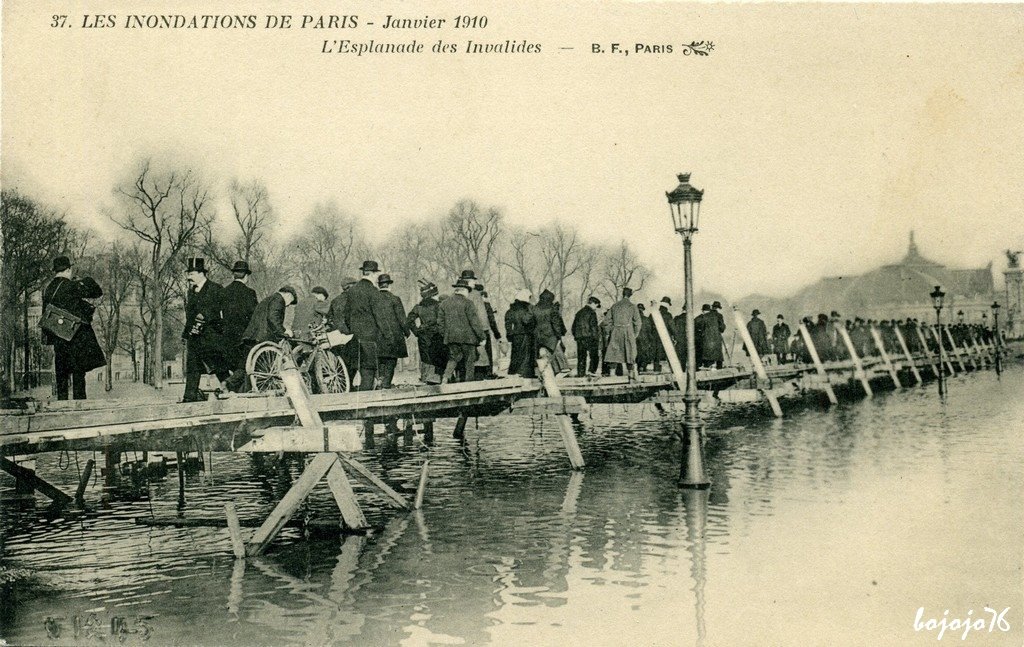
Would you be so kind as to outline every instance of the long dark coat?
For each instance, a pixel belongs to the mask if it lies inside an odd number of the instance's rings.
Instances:
[[[243,334],[243,339],[255,343],[270,341],[277,342],[284,338],[285,334],[284,324],[286,307],[283,295],[279,292],[274,292],[257,305],[250,320],[249,324]]]
[[[673,317],[667,309],[658,305],[658,312],[662,318],[671,343],[674,345],[676,333]],[[656,361],[667,361],[667,354],[656,329],[653,330],[654,335],[653,339],[654,345],[654,356]]]
[[[510,306],[505,315],[505,323],[506,337],[511,345],[510,362],[508,371],[509,375],[520,375],[524,377],[536,377],[535,335],[536,321],[532,306],[528,303],[520,301],[514,301]]]
[[[725,329],[724,319],[718,314],[712,311],[706,311],[696,318],[695,325],[700,329],[695,334],[695,342],[700,348],[699,355],[703,363],[724,361],[723,348],[723,339],[722,334]]]
[[[766,326],[763,320],[753,316],[746,324],[747,330],[758,354],[762,357],[771,352],[771,348],[769,345]],[[744,345],[744,349],[749,356],[749,352]]]
[[[106,359],[91,324],[94,306],[83,299],[102,297],[103,292],[99,285],[90,277],[74,280],[63,277],[56,277],[43,289],[42,302],[44,312],[47,305],[52,304],[67,310],[82,319],[83,323],[69,342],[63,340],[43,330],[43,343],[54,346],[54,353],[68,358],[68,365],[73,373],[85,373],[96,368],[106,365]]]
[[[408,352],[406,340],[410,333],[406,320],[406,315],[401,298],[389,291],[381,290],[379,295],[376,318],[380,327],[377,357],[396,358],[403,358],[408,357]]]
[[[255,290],[238,280],[234,280],[223,288],[222,296],[223,334],[227,343],[237,345],[243,338],[243,334],[248,326],[258,302]]]
[[[230,360],[230,353],[224,338],[224,322],[222,312],[223,286],[208,279],[199,290],[193,290],[188,293],[185,309],[185,325],[181,336],[187,343],[187,349],[191,356],[200,360],[211,373],[219,373],[225,369]],[[192,331],[199,316],[202,315],[202,323],[198,335],[193,335]]]
[[[688,362],[687,353],[686,313],[684,312],[673,318],[674,341],[677,355],[681,365],[685,368]]]
[[[533,309],[535,321],[535,339],[538,350],[543,347],[553,354],[562,337],[567,331],[559,311],[553,301],[553,294],[546,290],[541,295],[538,303]]]
[[[363,278],[350,287],[345,294],[344,308],[342,313],[342,317],[346,330],[341,331],[354,335],[355,339],[350,343],[351,347],[349,351],[351,357],[361,358],[367,361],[377,357],[377,348],[380,332],[380,325],[377,319],[377,314],[380,310],[380,291],[369,279]]]
[[[789,353],[789,339],[791,335],[791,329],[785,322],[775,324],[772,330],[772,339],[773,351],[777,354],[785,354]]]
[[[652,320],[650,315],[642,315],[641,327],[637,339],[637,347],[636,362],[639,367],[643,367],[655,361],[656,353],[657,334]]]
[[[408,314],[406,321],[406,327],[416,336],[420,361],[443,370],[446,359],[444,344],[438,320],[440,303],[434,296],[423,299],[412,308]]]

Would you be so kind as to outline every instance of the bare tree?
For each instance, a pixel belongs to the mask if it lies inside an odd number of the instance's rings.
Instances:
[[[108,360],[104,372],[104,384],[106,392],[113,389],[112,361],[113,353],[120,347],[119,340],[123,328],[122,309],[133,290],[137,273],[134,259],[126,253],[123,244],[115,242],[110,251],[102,254],[94,265],[93,276],[103,288],[104,294],[97,307],[94,325],[101,345]]]
[[[605,251],[602,266],[602,287],[606,296],[613,302],[618,299],[623,287],[629,287],[636,291],[640,291],[652,276],[651,272],[639,259],[636,254],[623,239],[616,248]]]
[[[145,275],[140,291],[145,297],[139,303],[151,318],[152,328],[146,355],[152,365],[149,370],[152,384],[155,388],[162,388],[162,369],[164,326],[164,312],[173,295],[182,251],[194,242],[196,235],[208,226],[213,217],[209,190],[191,169],[181,170],[153,171],[151,160],[147,159],[140,164],[129,180],[117,186],[114,193],[123,202],[123,212],[110,216],[115,223],[138,238],[147,252],[147,262],[141,270]]]
[[[457,276],[463,269],[472,268],[480,279],[486,281],[489,274],[496,264],[500,237],[505,231],[502,213],[495,207],[483,208],[472,200],[462,200],[455,205],[444,218],[434,234],[434,261],[448,276]]]
[[[548,285],[551,278],[552,266],[546,257],[541,252],[542,241],[540,235],[518,227],[511,230],[508,236],[507,247],[501,256],[501,265],[509,269],[518,282],[532,293],[536,294],[540,287]]]
[[[334,202],[316,205],[298,233],[289,241],[288,246],[293,255],[292,273],[301,280],[304,288],[308,290],[317,285],[322,285],[330,291],[338,290],[341,278],[356,271],[360,255],[365,253],[368,247],[357,218],[342,212]]]

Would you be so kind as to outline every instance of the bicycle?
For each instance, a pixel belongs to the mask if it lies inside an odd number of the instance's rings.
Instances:
[[[283,353],[289,353],[308,388],[314,393],[347,393],[351,386],[346,364],[331,349],[345,344],[349,340],[336,331],[327,331],[324,325],[315,327],[311,326],[312,341],[288,337],[279,342],[262,342],[253,347],[247,356],[245,368],[253,391],[266,393],[283,390],[283,383],[280,376],[280,369]]]

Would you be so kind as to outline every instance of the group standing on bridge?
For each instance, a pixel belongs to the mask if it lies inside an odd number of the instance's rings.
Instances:
[[[295,314],[292,328],[286,327],[286,311],[300,301],[296,290],[287,284],[260,301],[248,282],[251,271],[247,262],[239,260],[231,268],[233,280],[224,287],[209,279],[203,258],[188,258],[185,267],[188,288],[182,337],[185,349],[185,402],[207,399],[200,386],[202,374],[215,374],[230,391],[247,390],[246,358],[255,345],[295,337],[309,339],[315,331],[335,330],[352,338],[347,344],[332,349],[359,378],[358,390],[393,387],[398,360],[408,357],[407,338],[416,337],[421,383],[432,384],[497,378],[498,343],[502,337],[487,291],[472,269],[463,270],[448,295],[442,295],[434,282],[419,280],[420,300],[407,313],[402,299],[390,289],[395,281],[371,259],[359,266],[359,278],[344,277],[340,291],[332,300],[327,289],[316,285],[309,293],[309,306]],[[635,380],[640,372],[660,372],[668,357],[652,317],[661,317],[670,344],[684,368],[687,362],[686,310],[673,315],[671,298],[663,297],[652,314],[633,300],[633,289],[623,287],[620,299],[602,313],[601,299],[592,295],[573,317],[571,329],[565,326],[561,307],[550,290],[542,290],[535,304],[530,290],[519,289],[503,317],[510,352],[507,374],[536,378],[538,357],[546,356],[555,375],[571,371],[563,338],[571,333],[575,343],[577,376],[620,375]],[[54,347],[57,398],[67,399],[69,381],[74,399],[85,399],[85,373],[107,363],[90,324],[94,307],[87,301],[102,296],[102,288],[91,278],[73,279],[68,257],[58,257],[52,266],[56,275],[43,291],[44,340]],[[922,351],[922,339],[932,352],[939,347],[936,338],[918,334],[918,320],[845,319],[836,311],[800,320],[822,362],[850,358],[842,330],[859,357],[879,354],[872,332],[875,328],[887,353],[902,352],[898,329],[909,352]],[[745,326],[755,350],[765,363],[812,362],[811,352],[798,328],[794,331],[780,313],[770,331],[756,308]],[[726,323],[720,300],[703,304],[693,323],[697,368],[721,368],[732,353],[725,342]],[[990,327],[961,322],[945,327],[949,334],[941,339],[945,351],[974,340],[991,343],[995,334]],[[55,312],[77,324],[71,332],[57,328]]]

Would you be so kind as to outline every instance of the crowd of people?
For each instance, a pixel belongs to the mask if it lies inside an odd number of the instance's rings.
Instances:
[[[206,399],[200,388],[201,375],[214,374],[232,391],[247,390],[246,360],[254,345],[294,338],[310,340],[316,331],[334,330],[351,337],[349,342],[332,349],[344,362],[362,390],[392,388],[398,361],[408,356],[407,339],[416,337],[421,383],[432,384],[497,378],[498,343],[502,338],[496,313],[483,284],[471,269],[464,270],[444,296],[434,282],[419,280],[420,300],[407,312],[401,298],[391,290],[394,280],[372,260],[364,261],[356,276],[345,277],[334,299],[325,287],[313,287],[304,308],[293,316],[292,327],[286,327],[286,311],[300,302],[297,290],[287,284],[260,301],[248,282],[251,271],[246,261],[237,261],[231,269],[232,281],[224,287],[209,279],[203,258],[188,258],[185,266],[188,289],[182,338],[186,349],[184,402]],[[550,290],[542,290],[535,303],[530,290],[519,290],[503,316],[509,352],[508,374],[536,378],[539,358],[544,357],[556,375],[572,371],[565,353],[565,336],[571,335],[576,345],[576,374],[580,376],[625,375],[635,380],[642,371],[660,372],[668,357],[654,318],[660,316],[667,340],[685,369],[687,362],[686,310],[673,315],[671,298],[663,297],[649,314],[642,303],[633,303],[633,290],[625,286],[618,301],[602,312],[601,299],[592,295],[574,315],[570,329],[565,326],[561,307]],[[55,278],[43,290],[44,321],[53,321],[52,311],[79,322],[68,340],[44,327],[44,341],[54,346],[57,399],[67,399],[69,381],[74,399],[85,399],[85,373],[106,363],[91,324],[93,307],[88,300],[102,296],[102,288],[91,278],[74,279],[68,257],[54,259]],[[871,329],[876,329],[887,353],[920,352],[923,339],[933,353],[939,346],[933,335],[922,334],[918,320],[845,319],[834,311],[801,319],[821,362],[850,358],[843,330],[859,357],[879,354]],[[756,308],[745,326],[753,346],[765,363],[812,362],[811,352],[798,328],[791,328],[781,313],[770,331]],[[697,368],[722,368],[729,352],[723,336],[726,326],[720,301],[704,304],[692,323]],[[945,328],[959,347],[974,340],[992,342],[995,332],[988,327],[960,322]],[[943,349],[953,350],[948,338],[943,337]]]

